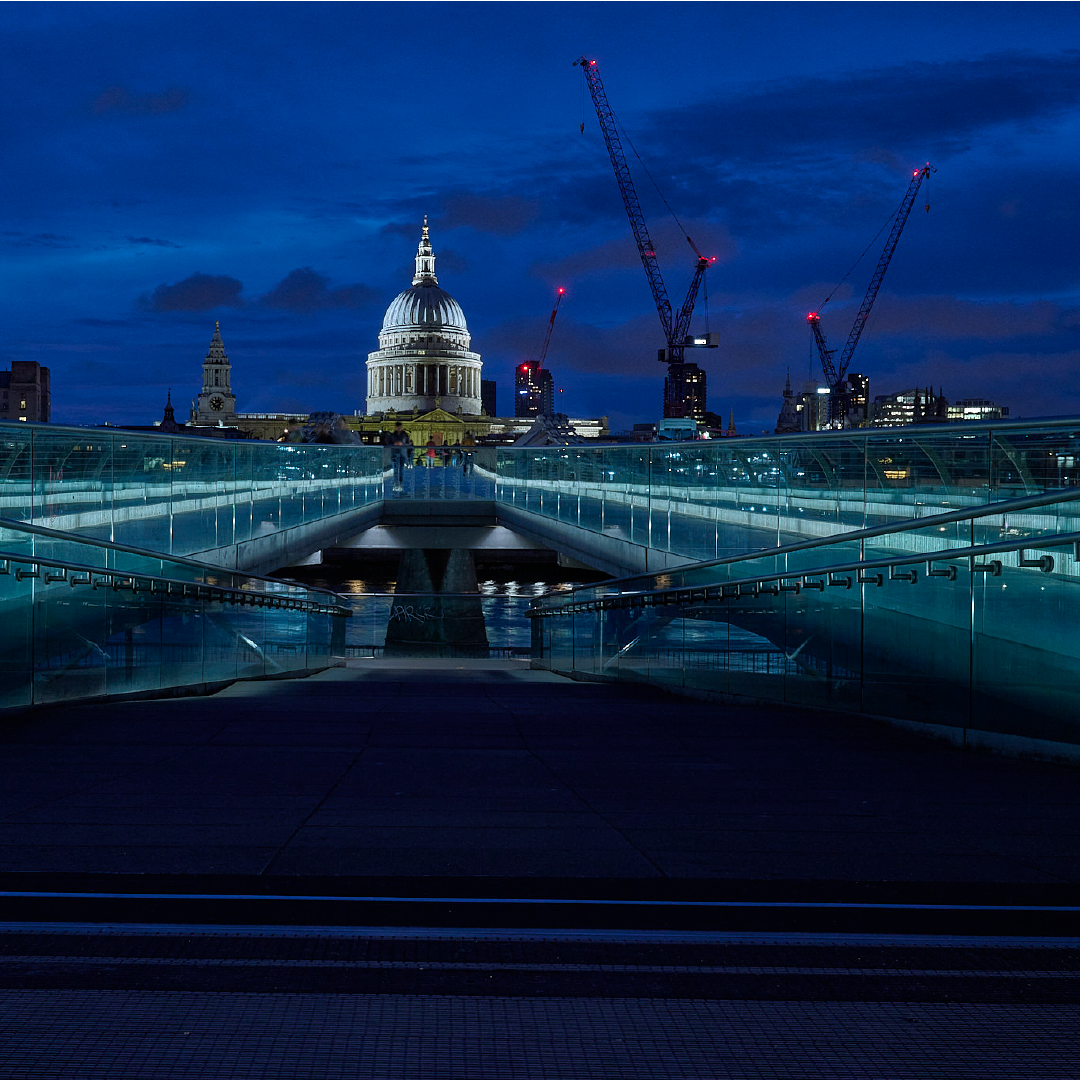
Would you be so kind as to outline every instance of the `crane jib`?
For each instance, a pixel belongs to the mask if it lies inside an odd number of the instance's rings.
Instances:
[[[832,393],[831,406],[838,406],[844,380],[854,352],[873,306],[881,284],[923,181],[935,169],[929,163],[915,172],[895,217],[887,240],[841,354],[838,363],[833,361],[835,350],[829,349],[816,312],[812,312],[807,318],[814,336],[826,381]]]
[[[574,64],[582,67],[628,217],[668,346],[667,357],[671,363],[681,363],[695,303],[703,274],[713,260],[705,259],[690,241],[698,257],[698,264],[685,300],[677,315],[673,319],[672,308],[655,253],[655,246],[651,240],[611,109],[595,62],[581,57]]]

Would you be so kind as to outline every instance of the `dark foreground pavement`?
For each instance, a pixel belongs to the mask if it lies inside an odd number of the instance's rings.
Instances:
[[[1043,883],[1080,881],[1080,770],[966,752],[858,719],[779,709],[705,705],[643,687],[585,684],[530,670],[524,662],[363,661],[306,679],[238,684],[213,696],[60,708],[5,721],[0,733],[0,871],[346,876],[628,878]]]
[[[364,661],[305,680],[240,684],[211,697],[55,709],[6,721],[0,742],[0,1077],[636,1078],[641,1077],[1068,1077],[1080,1059],[1080,806],[1077,769],[964,752],[857,719],[803,712],[704,705],[641,688],[576,684],[514,663]]]

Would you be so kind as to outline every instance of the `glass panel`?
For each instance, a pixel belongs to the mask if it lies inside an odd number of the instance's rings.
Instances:
[[[1080,724],[1075,705],[1080,687],[1080,642],[1075,631],[1075,606],[1080,596],[1080,586],[1070,548],[1056,549],[1054,573],[1046,573],[1036,567],[1019,567],[1015,557],[995,556],[1002,563],[1000,575],[984,572],[973,575],[973,676],[971,726],[986,731],[1068,743],[1080,743]]]

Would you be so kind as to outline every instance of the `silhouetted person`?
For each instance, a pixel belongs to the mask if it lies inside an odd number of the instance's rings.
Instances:
[[[411,441],[401,422],[397,421],[392,432],[387,437],[387,443],[391,450],[391,460],[393,471],[393,490],[398,491],[403,490],[403,472]]]

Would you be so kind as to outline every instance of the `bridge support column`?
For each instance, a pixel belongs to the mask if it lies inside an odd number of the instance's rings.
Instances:
[[[407,549],[402,552],[386,636],[385,656],[411,656],[488,657],[488,642],[472,550],[456,548],[452,549]]]

